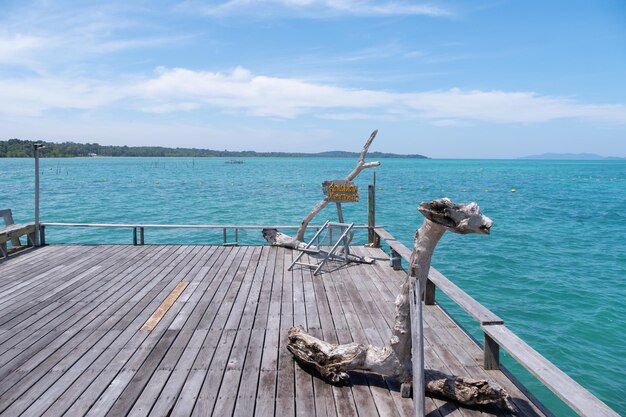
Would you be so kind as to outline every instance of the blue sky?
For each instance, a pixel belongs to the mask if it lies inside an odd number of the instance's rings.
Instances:
[[[419,153],[434,157],[507,158],[546,152],[587,152],[626,157],[626,1],[510,1],[294,0],[158,1],[0,1],[0,137],[109,144],[178,146],[236,150],[285,151],[359,150],[372,129],[380,129],[372,150],[402,153]]]

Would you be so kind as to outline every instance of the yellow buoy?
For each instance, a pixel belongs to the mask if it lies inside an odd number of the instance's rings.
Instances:
[[[514,189],[513,187],[511,190],[512,193],[515,193],[516,191],[515,187]]]

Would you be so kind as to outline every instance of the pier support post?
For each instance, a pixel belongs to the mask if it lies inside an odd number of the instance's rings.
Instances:
[[[133,245],[136,246],[137,244],[137,228],[135,227],[133,227]]]
[[[486,370],[499,370],[500,366],[499,361],[499,345],[491,337],[484,333],[484,349],[483,368]]]

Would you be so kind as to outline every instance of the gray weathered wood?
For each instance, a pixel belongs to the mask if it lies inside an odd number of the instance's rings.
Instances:
[[[616,413],[605,404],[527,344],[516,335],[503,325],[480,326],[484,332],[512,356],[547,387],[581,416],[596,416],[619,417]]]
[[[486,333],[484,333],[484,349],[483,366],[485,370],[498,370],[500,366],[499,355],[499,345]]]
[[[1,210],[0,211],[0,216],[3,218],[5,226],[10,226],[15,224],[14,221],[12,214],[12,210],[10,209],[3,209]],[[20,246],[21,244],[19,237],[20,236],[16,236],[11,239],[10,239],[13,246]],[[0,240],[0,243],[4,245],[6,247],[5,243],[7,243]]]
[[[375,186],[371,183],[368,187],[368,244],[374,247],[379,247],[380,242],[377,235],[374,230],[376,223],[376,214],[375,191]]]
[[[431,266],[428,279],[432,283],[457,304],[472,317],[481,324],[503,324],[504,321],[470,296],[436,269]],[[376,233],[387,243],[394,252],[399,254],[407,262],[410,260],[411,252],[408,248],[396,239],[388,232],[382,228],[375,228]],[[432,298],[429,294],[428,298],[430,302]]]
[[[360,340],[380,344],[389,337],[394,298],[405,275],[381,262],[373,265],[354,265],[316,277],[302,271],[286,271],[292,259],[292,251],[274,247],[122,246],[51,246],[5,260],[0,266],[0,293],[4,292],[1,317],[13,317],[0,326],[0,357],[17,358],[0,365],[0,403],[6,414],[51,417],[96,415],[163,416],[217,415],[223,411],[237,415],[290,417],[295,415],[362,416],[412,416],[412,401],[401,398],[397,381],[373,375],[353,375],[349,386],[332,388],[295,365],[286,348],[286,329],[296,324],[310,324],[314,333],[337,344]],[[459,353],[470,341],[461,330],[459,335],[450,333],[457,326],[435,306],[424,311],[426,343],[437,357],[448,358],[454,369],[465,369],[474,378],[485,372],[476,363],[464,365],[482,352],[474,344],[470,354]],[[181,280],[190,282],[153,331],[140,331],[141,326]],[[426,398],[426,412],[433,416],[470,417],[475,415],[438,399]],[[446,331],[446,340],[431,340],[427,329],[434,323]],[[379,249],[351,248],[361,256],[385,257]],[[509,381],[500,371],[488,371],[505,384]],[[33,304],[11,303],[13,296],[27,302],[31,293]],[[53,268],[55,274],[43,274]]]

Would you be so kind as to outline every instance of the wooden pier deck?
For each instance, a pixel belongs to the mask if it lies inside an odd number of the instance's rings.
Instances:
[[[287,270],[292,261],[293,251],[268,246],[96,245],[49,245],[0,262],[0,415],[5,416],[233,416],[413,416],[413,400],[401,398],[397,382],[377,375],[352,374],[350,386],[332,387],[295,364],[285,346],[288,327],[301,325],[317,336],[333,342],[365,341],[382,346],[388,339],[394,318],[394,300],[405,274],[389,267],[386,254],[380,249],[354,248],[382,260],[373,265],[352,265],[314,277],[308,269]],[[507,389],[524,416],[545,416],[501,371],[485,371],[482,367],[482,349],[436,305],[425,306],[426,366],[459,375],[492,379]],[[444,400],[427,397],[426,408],[430,417],[462,417],[508,415],[497,407],[478,409],[461,408]]]

